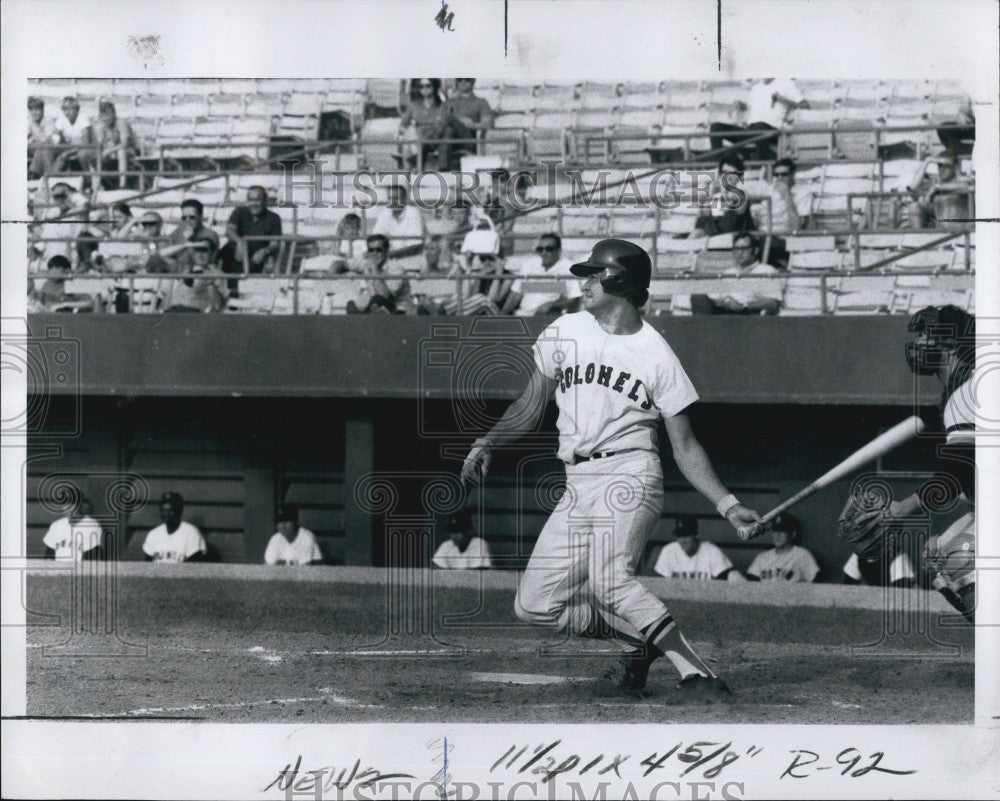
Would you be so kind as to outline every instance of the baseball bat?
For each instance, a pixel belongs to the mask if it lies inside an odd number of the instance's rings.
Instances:
[[[741,540],[745,541],[761,536],[766,530],[768,525],[780,514],[799,502],[849,474],[855,470],[898,447],[924,430],[924,423],[919,417],[914,415],[902,421],[878,436],[849,456],[794,495],[764,515],[761,521],[750,527],[741,528],[738,533]]]

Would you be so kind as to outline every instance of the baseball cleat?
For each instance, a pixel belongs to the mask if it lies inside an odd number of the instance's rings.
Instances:
[[[648,654],[648,649],[636,649],[622,655],[618,663],[604,672],[601,677],[601,681],[604,685],[622,693],[638,698],[645,698],[648,694],[645,690],[649,669],[652,662],[656,657]]]
[[[676,687],[683,697],[685,702],[707,704],[732,700],[732,692],[725,683],[717,677],[708,677],[696,674],[682,679]]]

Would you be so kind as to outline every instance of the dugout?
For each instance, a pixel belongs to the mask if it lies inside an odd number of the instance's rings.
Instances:
[[[166,488],[180,491],[187,500],[186,518],[200,527],[219,561],[259,563],[273,527],[273,510],[281,500],[301,505],[301,523],[316,532],[329,562],[341,565],[423,564],[441,538],[452,478],[471,439],[495,418],[519,389],[529,362],[526,348],[546,321],[485,318],[211,316],[207,315],[31,315],[28,321],[29,386],[36,390],[28,400],[25,528],[27,555],[41,555],[41,538],[53,518],[52,493],[60,482],[76,483],[92,500],[122,559],[141,558],[141,538],[159,520],[155,500]],[[697,432],[724,480],[739,496],[764,512],[889,426],[915,411],[934,424],[940,389],[935,379],[911,375],[903,358],[905,317],[734,318],[652,318],[684,363],[703,399],[691,414]],[[505,568],[522,566],[558,489],[552,409],[541,430],[513,448],[497,451],[488,490],[475,498],[476,520]],[[702,536],[721,544],[739,568],[746,566],[768,539],[743,545],[703,499],[688,487],[668,458],[666,510],[653,540],[667,541],[673,514],[694,513],[702,520]],[[849,480],[808,500],[795,510],[826,576],[836,579],[849,552],[834,538],[835,520],[849,488]],[[872,466],[900,493],[908,493],[934,469],[935,434],[929,433]],[[958,509],[926,524],[935,530],[958,514]]]

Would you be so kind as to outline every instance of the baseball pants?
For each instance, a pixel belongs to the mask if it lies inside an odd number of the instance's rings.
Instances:
[[[540,534],[518,588],[514,609],[519,619],[549,629],[583,635],[591,623],[595,608],[614,628],[626,645],[633,646],[645,641],[639,631],[662,618],[667,612],[665,605],[639,582],[634,574],[648,538],[661,513],[663,501],[663,476],[658,454],[647,451],[631,451],[566,467],[566,490]]]

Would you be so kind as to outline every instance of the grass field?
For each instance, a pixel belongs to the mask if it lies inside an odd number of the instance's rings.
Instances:
[[[742,585],[652,580],[649,585],[665,599],[690,641],[734,690],[734,702],[723,706],[682,706],[674,688],[676,674],[666,659],[655,664],[645,701],[607,694],[596,679],[617,652],[606,643],[568,639],[524,627],[511,613],[516,574],[452,574],[412,571],[404,580],[435,582],[428,595],[405,586],[390,594],[384,570],[327,568],[274,569],[254,566],[122,564],[117,569],[114,597],[117,638],[72,633],[71,578],[51,571],[29,574],[27,588],[29,622],[50,622],[28,628],[28,715],[37,717],[190,718],[224,722],[347,722],[370,721],[545,722],[922,723],[971,723],[973,716],[972,630],[939,625],[943,604],[933,593],[905,591],[909,612],[885,616],[883,591],[874,588]],[[99,620],[104,627],[110,619],[105,608]]]

